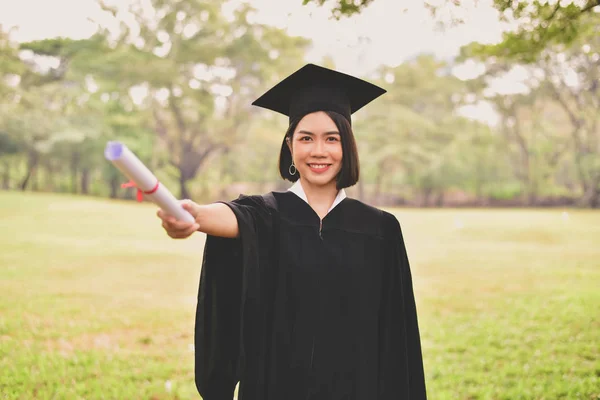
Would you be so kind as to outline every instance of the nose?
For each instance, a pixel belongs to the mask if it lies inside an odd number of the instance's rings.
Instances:
[[[316,139],[312,147],[311,152],[311,156],[316,157],[325,157],[326,155],[326,147],[324,141],[320,139]]]

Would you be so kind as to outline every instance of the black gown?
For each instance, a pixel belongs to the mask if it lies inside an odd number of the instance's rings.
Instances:
[[[426,392],[420,338],[410,269],[400,226],[395,216],[350,198],[343,199],[322,221],[310,206],[295,194],[289,192],[272,192],[264,196],[241,196],[227,204],[237,216],[240,235],[234,239],[207,236],[199,288],[195,335],[195,378],[197,388],[204,400],[232,400],[236,384],[240,381],[239,400],[426,400]]]

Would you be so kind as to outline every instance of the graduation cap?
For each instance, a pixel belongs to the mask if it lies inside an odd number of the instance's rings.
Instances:
[[[353,76],[312,64],[307,64],[276,85],[252,103],[253,105],[272,110],[289,117],[290,122],[312,112],[321,111],[333,111],[343,115],[351,124],[351,115],[387,91],[383,89]]]

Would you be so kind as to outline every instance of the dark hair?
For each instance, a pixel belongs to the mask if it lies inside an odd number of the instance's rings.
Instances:
[[[342,159],[342,166],[336,180],[336,185],[338,190],[352,186],[358,182],[360,169],[359,164],[359,158],[355,140],[351,125],[345,117],[335,112],[325,111],[326,114],[332,119],[340,133],[343,154]],[[291,143],[294,132],[302,118],[291,121],[285,136],[281,148],[279,160],[279,169],[281,177],[292,182],[296,182],[299,178],[299,172],[292,176],[289,172],[289,168],[292,162],[292,156],[286,141],[289,137]]]

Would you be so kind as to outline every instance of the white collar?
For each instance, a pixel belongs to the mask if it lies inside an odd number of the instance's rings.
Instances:
[[[308,204],[307,197],[299,180],[294,183],[294,185],[287,190],[294,193]],[[328,213],[343,200],[347,197],[344,189],[342,188],[338,193],[333,203],[329,209],[327,213]]]

